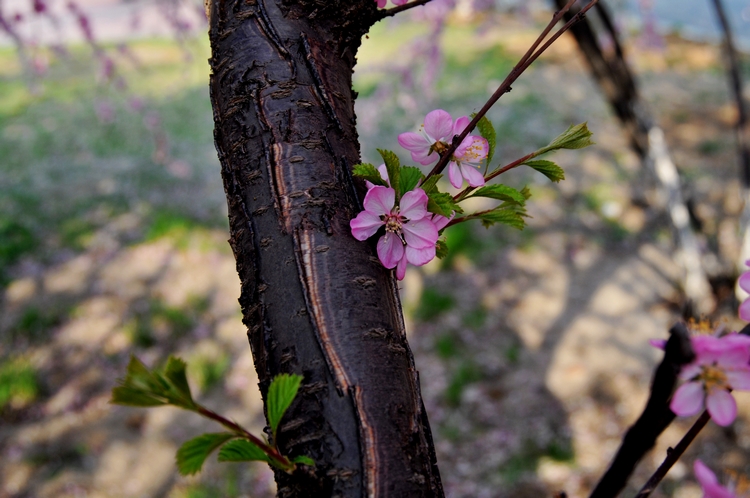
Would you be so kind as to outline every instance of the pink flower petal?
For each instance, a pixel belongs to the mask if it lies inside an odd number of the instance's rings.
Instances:
[[[432,246],[434,247],[439,237],[438,232],[434,224],[428,218],[423,219],[407,223],[402,226],[403,235],[407,245],[415,249],[423,249]]]
[[[375,234],[380,227],[385,223],[376,215],[367,211],[363,211],[358,214],[358,216],[350,221],[350,225],[353,236],[358,240],[363,241]]]
[[[750,272],[745,272],[740,275],[740,276],[738,280],[738,283],[741,288],[746,292],[750,292]]]
[[[704,498],[738,498],[735,494],[719,484],[715,474],[705,465],[699,460],[694,461],[694,472],[699,483],[704,493]]]
[[[666,346],[667,340],[663,339],[651,339],[647,342],[652,346],[659,349],[664,350]]]
[[[706,400],[707,410],[716,424],[722,426],[727,426],[733,422],[736,417],[737,411],[736,403],[732,395],[724,389],[716,388],[709,393]]]
[[[727,381],[733,390],[746,391],[750,391],[750,369],[746,369],[741,371],[726,371],[725,374],[727,378]]]
[[[477,187],[485,185],[485,180],[481,172],[476,168],[472,166],[461,164],[460,169],[461,173],[471,187]]]
[[[456,188],[460,188],[463,183],[463,178],[460,171],[459,166],[454,162],[449,162],[449,178],[451,185]]]
[[[386,6],[387,0],[376,0],[377,6],[378,8],[382,8]]]
[[[395,203],[395,192],[392,188],[380,186],[373,186],[367,193],[363,202],[365,210],[375,215],[379,216],[391,213]]]
[[[386,268],[391,269],[395,267],[404,255],[404,247],[399,237],[394,232],[386,232],[386,234],[380,238],[377,244],[377,253],[381,262]]]
[[[409,246],[406,247],[405,254],[407,261],[411,264],[415,266],[421,266],[429,262],[435,258],[436,253],[436,249],[434,245],[423,249],[415,249]]]
[[[407,257],[405,253],[404,255],[399,261],[396,267],[396,276],[398,280],[402,280],[405,276],[406,269],[407,263]],[[407,249],[408,251],[408,246]]]
[[[427,208],[428,198],[425,192],[421,188],[417,188],[405,193],[402,197],[400,203],[400,215],[405,218],[411,221],[417,221],[427,216]]]
[[[439,141],[446,138],[452,138],[453,121],[449,113],[441,109],[437,109],[427,114],[424,123],[424,129],[429,138],[430,138],[434,141]]]
[[[462,116],[457,119],[453,125],[452,136],[460,135],[468,125],[470,123],[470,119],[466,116]]]
[[[449,222],[455,217],[455,212],[452,212],[451,217],[447,218],[441,215],[435,214],[432,217],[432,221],[438,231],[446,227]]]
[[[703,401],[704,393],[702,384],[695,382],[688,382],[679,387],[674,394],[670,404],[670,408],[672,412],[679,416],[690,416],[699,412],[703,407]]]
[[[739,307],[739,316],[742,320],[746,321],[750,321],[750,299],[746,299]]]
[[[398,143],[404,148],[412,152],[419,152],[423,154],[427,154],[432,144],[420,133],[410,132],[406,132],[398,135]]]

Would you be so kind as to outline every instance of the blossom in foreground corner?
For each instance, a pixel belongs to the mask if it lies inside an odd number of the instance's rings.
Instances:
[[[693,362],[683,367],[679,375],[686,382],[675,391],[669,408],[678,416],[690,416],[698,413],[705,405],[714,422],[721,426],[726,426],[732,423],[736,417],[737,411],[736,403],[729,390],[750,390],[750,337],[734,333],[720,337],[704,335],[691,337],[691,341],[696,357]]]
[[[739,307],[739,317],[743,320],[750,322],[750,298],[743,301]],[[750,270],[741,274],[738,280],[739,286],[746,292],[750,293]],[[750,266],[750,259],[744,263],[748,266]]]
[[[694,473],[704,493],[704,498],[739,498],[741,497],[728,488],[720,485],[716,476],[708,467],[699,460],[694,461]]]
[[[410,132],[403,133],[398,136],[398,141],[401,146],[410,151],[413,160],[423,165],[428,165],[437,161],[442,153],[449,149],[454,136],[462,133],[471,120],[465,116],[459,118],[454,122],[449,113],[441,109],[437,109],[427,114],[421,129],[422,133]],[[485,184],[484,177],[476,168],[480,162],[486,158],[489,150],[488,142],[481,136],[468,135],[455,151],[449,165],[449,178],[453,187],[460,188],[465,178],[471,187],[481,186]]]
[[[386,268],[392,269],[401,263],[402,267],[396,274],[402,278],[405,273],[405,266],[407,262],[417,266],[424,265],[435,257],[435,247],[438,237],[438,230],[432,222],[427,208],[428,198],[423,189],[417,188],[404,194],[400,201],[400,205],[396,205],[394,189],[382,186],[374,186],[368,190],[363,203],[365,210],[359,213],[350,223],[352,234],[355,238],[362,241],[376,234],[381,227],[385,227],[385,234],[380,237],[377,244],[377,251],[379,259]]]

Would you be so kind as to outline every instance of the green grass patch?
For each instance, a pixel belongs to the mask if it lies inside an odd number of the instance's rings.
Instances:
[[[461,364],[452,374],[450,382],[445,391],[445,399],[450,406],[456,406],[460,403],[462,394],[467,386],[482,379],[481,370],[474,364],[468,361]]]
[[[482,306],[480,305],[468,312],[463,316],[463,324],[467,327],[476,330],[483,326],[487,318],[487,310]]]
[[[429,288],[424,290],[417,308],[415,311],[415,318],[421,321],[428,321],[437,317],[442,313],[452,308],[455,304],[454,298],[450,295],[441,293],[433,289]]]
[[[33,402],[39,392],[39,386],[37,380],[37,374],[34,368],[24,359],[17,358],[4,361],[0,365],[0,410],[4,409],[8,406],[15,409],[22,408]]]
[[[556,461],[563,462],[571,462],[575,459],[571,441],[559,439],[553,441],[545,448],[540,448],[536,443],[527,440],[520,452],[515,454],[501,467],[500,471],[504,481],[509,485],[518,481],[524,474],[528,473],[535,472],[541,458],[548,457]]]

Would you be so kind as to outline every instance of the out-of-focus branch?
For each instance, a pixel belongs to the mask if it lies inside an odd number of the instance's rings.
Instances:
[[[708,412],[705,410],[699,418],[676,446],[668,450],[667,456],[663,462],[637,494],[635,498],[646,498],[658,485],[670,469],[683,453],[698,434],[705,426],[711,418]]]
[[[609,468],[591,493],[590,498],[611,498],[616,496],[624,487],[638,462],[655,444],[657,438],[676,416],[669,408],[669,400],[673,393],[679,372],[683,365],[691,362],[695,357],[687,328],[683,323],[677,323],[670,330],[670,337],[665,346],[664,358],[655,371],[649,399],[641,415],[625,435],[622,443]]]
[[[683,285],[685,296],[699,314],[712,312],[715,302],[709,282],[701,263],[701,255],[697,239],[690,225],[689,211],[682,193],[679,173],[667,147],[663,131],[655,124],[637,90],[635,77],[624,57],[618,34],[608,10],[603,3],[599,3],[595,10],[607,35],[612,39],[614,51],[604,51],[592,24],[587,19],[575,25],[571,30],[601,90],[623,125],[630,140],[631,146],[646,166],[650,168],[656,177],[676,234],[677,255],[683,271]],[[554,0],[554,4],[559,8],[566,0]],[[575,13],[572,9],[566,16],[570,19]]]

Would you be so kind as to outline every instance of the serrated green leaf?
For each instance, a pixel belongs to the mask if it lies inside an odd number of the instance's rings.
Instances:
[[[557,183],[565,179],[564,171],[558,165],[551,161],[547,160],[531,160],[524,163],[523,164],[531,167],[537,171],[543,174],[552,181]]]
[[[220,433],[207,433],[185,442],[178,450],[176,456],[177,467],[181,475],[191,475],[199,472],[203,464],[210,453],[230,439],[238,437],[234,434],[226,432]]]
[[[420,187],[425,191],[425,193],[429,194],[434,191],[437,191],[437,183],[443,175],[437,174],[427,179]]]
[[[173,385],[179,395],[185,398],[186,402],[190,404],[194,404],[186,376],[186,363],[181,359],[170,355],[164,370],[164,375],[169,382]]]
[[[156,396],[144,391],[122,386],[112,388],[112,397],[109,403],[120,405],[142,407],[150,407],[166,405],[168,402],[165,398]]]
[[[487,140],[489,147],[487,158],[486,159],[488,165],[493,158],[496,145],[496,132],[492,123],[488,120],[486,116],[483,116],[477,124],[477,128],[481,136]],[[476,113],[472,113],[472,118],[476,117]]]
[[[459,206],[450,194],[446,193],[434,191],[428,194],[428,203],[427,207],[428,211],[437,214],[450,218],[453,212],[462,213],[463,209]]]
[[[488,212],[478,213],[478,216],[486,228],[496,223],[500,223],[508,225],[519,230],[525,228],[525,222],[522,216],[513,209],[505,208],[500,207]]]
[[[311,467],[315,466],[315,461],[309,457],[304,455],[300,455],[290,460],[294,463],[296,463],[306,465]]]
[[[522,193],[511,187],[500,184],[494,184],[490,185],[487,185],[472,192],[471,195],[467,197],[483,197],[510,202],[514,202],[520,204],[524,204],[526,199]]]
[[[303,377],[299,375],[281,374],[274,377],[269,388],[267,398],[267,410],[269,422],[274,440],[276,442],[276,433],[282,417],[293,401],[297,393]]]
[[[400,186],[402,197],[407,192],[413,190],[424,177],[419,168],[410,166],[400,168],[400,177],[401,181]]]
[[[380,173],[376,167],[371,164],[367,163],[359,164],[354,166],[352,173],[353,176],[363,178],[363,179],[372,183],[375,185],[384,186],[388,186],[386,181],[381,177]]]
[[[401,185],[401,172],[400,161],[398,157],[394,152],[387,150],[377,149],[384,161],[388,175],[390,186],[395,190],[397,198],[396,201],[400,201]]]
[[[445,239],[438,239],[437,243],[436,244],[436,257],[440,259],[444,258],[448,255],[449,251],[448,247],[446,243]]]
[[[576,125],[571,125],[567,130],[557,137],[547,146],[535,152],[537,156],[554,150],[563,149],[579,149],[595,144],[590,139],[592,134],[587,127],[587,123],[583,123]]]
[[[218,461],[223,462],[228,461],[232,462],[247,461],[265,461],[269,463],[270,459],[262,449],[248,440],[244,439],[235,439],[225,444],[220,450],[218,456]]]

